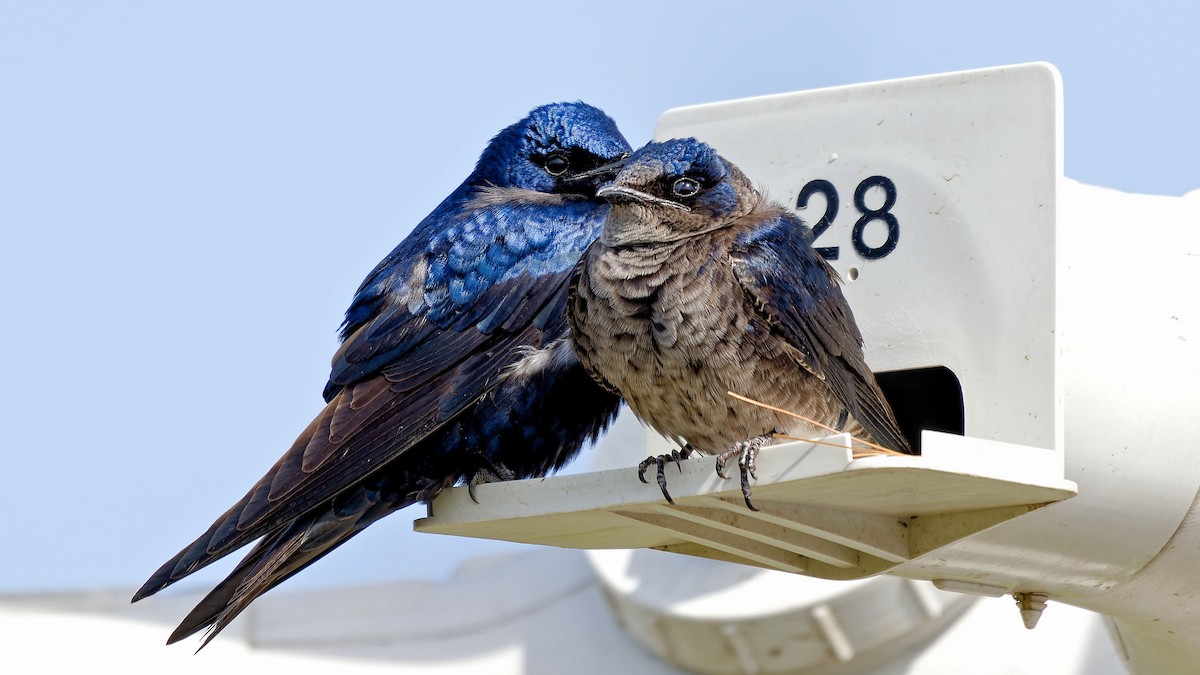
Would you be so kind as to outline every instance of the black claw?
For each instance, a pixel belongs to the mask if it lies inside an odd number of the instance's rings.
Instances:
[[[754,472],[749,468],[752,463],[752,458],[750,458],[750,451],[747,450],[739,464],[741,483],[741,488],[745,503],[751,511],[759,511],[752,503],[750,498],[751,492],[750,477]]]
[[[667,484],[664,471],[664,460],[660,455],[657,469],[657,482],[664,497],[669,504],[673,505],[675,504],[667,489]]]
[[[756,464],[756,456],[763,445],[772,438],[772,434],[761,436],[737,442],[716,457],[716,473],[723,479],[730,479],[725,472],[726,463],[732,458],[737,456],[742,493],[747,507],[754,512],[759,510],[753,506],[750,499],[751,489],[751,478],[757,481]]]
[[[715,469],[718,476],[723,479],[728,480],[729,476],[725,474],[724,470],[727,462],[727,457],[725,453],[717,457]]]
[[[641,482],[648,483],[645,474],[651,465],[656,465],[656,480],[667,502],[674,505],[675,503],[668,490],[665,475],[665,466],[667,462],[675,462],[681,474],[682,471],[681,461],[689,458],[695,448],[689,444],[680,449],[673,449],[671,453],[648,457],[638,465],[638,477]]]
[[[648,484],[648,482],[645,477],[645,473],[651,464],[655,463],[656,457],[649,457],[638,464],[638,477],[641,482]]]
[[[473,502],[479,504],[475,491],[476,486],[483,483],[508,481],[517,479],[516,474],[502,463],[495,462],[481,453],[476,453],[480,465],[467,481],[468,493]]]

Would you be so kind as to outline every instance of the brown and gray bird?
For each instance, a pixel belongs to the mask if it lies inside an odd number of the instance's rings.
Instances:
[[[585,368],[599,383],[622,396],[642,422],[683,446],[682,452],[645,460],[638,475],[657,462],[659,484],[669,502],[662,462],[689,456],[693,450],[718,455],[717,472],[723,476],[724,462],[738,456],[743,494],[751,510],[749,482],[758,450],[775,434],[819,439],[830,432],[803,421],[729,397],[730,391],[795,412],[859,438],[903,453],[911,451],[863,355],[861,335],[839,285],[838,275],[811,246],[812,233],[795,214],[759,194],[744,174],[707,145],[692,138],[645,145],[630,158],[611,184],[597,192],[612,205],[600,238],[585,252],[574,277],[568,311],[576,351]]]

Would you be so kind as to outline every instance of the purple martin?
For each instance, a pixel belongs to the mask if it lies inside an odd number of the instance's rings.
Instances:
[[[740,170],[695,138],[649,144],[632,155],[611,183],[596,193],[613,204],[602,233],[584,254],[572,284],[568,315],[578,356],[589,373],[608,390],[619,393],[643,422],[683,447],[683,451],[646,460],[639,468],[639,478],[655,462],[664,496],[669,500],[662,462],[689,456],[693,450],[718,455],[717,470],[724,478],[725,461],[738,457],[744,498],[751,509],[749,482],[758,450],[774,434],[816,439],[830,434],[826,429],[728,396],[732,392],[806,416],[819,423],[902,453],[910,449],[863,355],[861,334],[840,288],[838,275],[812,247],[812,232],[788,209],[763,197]]]
[[[632,150],[611,119],[599,109],[582,103],[542,105],[492,138],[471,174],[364,279],[347,311],[324,395],[326,406],[271,469],[202,535],[165,563],[132,598],[139,601],[257,539],[247,556],[183,621],[168,640],[169,644],[207,628],[204,645],[254,600],[384,516],[418,501],[430,502],[445,487],[481,479],[540,477],[563,466],[613,421],[621,400],[597,385],[580,366],[570,343],[565,312],[570,275],[582,252],[600,233],[608,205],[594,195],[598,186],[612,175],[611,164]]]

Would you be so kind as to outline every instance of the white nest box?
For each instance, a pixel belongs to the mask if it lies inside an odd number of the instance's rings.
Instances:
[[[884,572],[971,594],[1016,594],[1025,625],[1033,626],[1048,598],[1105,613],[1131,672],[1192,672],[1200,658],[1200,640],[1194,637],[1200,602],[1194,571],[1200,563],[1200,386],[1200,191],[1181,198],[1131,195],[1075,183],[1062,177],[1062,88],[1057,71],[1049,64],[1029,64],[732,101],[669,111],[661,118],[656,138],[694,136],[715,146],[773,197],[793,207],[817,232],[816,243],[838,271],[866,342],[866,356],[920,457],[852,457],[847,448],[798,442],[771,447],[760,454],[753,513],[744,506],[737,481],[716,478],[710,458],[690,460],[667,475],[677,507],[666,504],[656,485],[638,483],[634,466],[643,456],[669,450],[659,439],[629,452],[621,470],[480,486],[476,505],[461,488],[445,491],[417,530],[583,548],[654,548],[829,579],[861,578]]]

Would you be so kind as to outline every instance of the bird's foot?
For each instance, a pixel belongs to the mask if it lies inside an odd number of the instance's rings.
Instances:
[[[480,484],[513,480],[517,478],[516,474],[501,463],[497,463],[480,454],[481,467],[476,470],[467,483],[468,493],[472,500],[477,504],[479,503],[475,493],[476,486]]]
[[[671,453],[648,457],[638,465],[638,478],[644,483],[648,483],[645,474],[650,465],[656,465],[657,482],[664,497],[673,506],[674,502],[668,491],[664,471],[666,462],[671,461],[675,462],[682,473],[682,467],[679,462],[688,458],[698,450],[689,443],[678,449],[674,449]]]
[[[738,442],[717,456],[716,463],[716,472],[722,479],[729,479],[725,472],[725,465],[732,457],[737,456],[741,482],[741,489],[747,507],[753,511],[757,511],[750,499],[751,491],[750,478],[757,480],[755,460],[761,448],[773,439],[773,434],[767,434]]]

